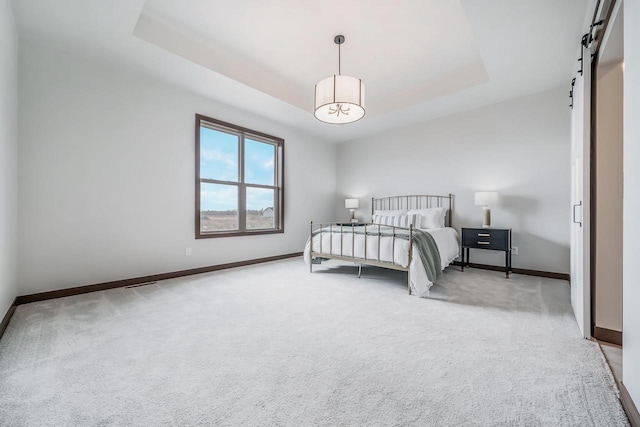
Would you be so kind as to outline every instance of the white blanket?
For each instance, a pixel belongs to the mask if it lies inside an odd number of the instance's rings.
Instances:
[[[390,262],[406,267],[408,263],[408,240],[386,236],[381,237],[379,243],[377,236],[369,236],[365,238],[364,234],[354,234],[346,232],[341,235],[337,226],[334,233],[325,232],[314,235],[313,240],[313,251],[340,256],[361,258],[371,260]],[[438,248],[441,260],[442,271],[460,255],[459,238],[455,229],[447,227],[438,229],[427,229],[423,230],[432,235]],[[411,263],[409,270],[412,290],[412,294],[422,297],[429,295],[429,289],[433,284],[427,277],[425,269],[414,245]],[[304,259],[307,266],[311,262],[310,255],[310,242],[308,238],[304,252]]]

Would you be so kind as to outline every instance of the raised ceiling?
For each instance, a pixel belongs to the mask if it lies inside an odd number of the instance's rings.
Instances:
[[[303,130],[331,142],[339,142],[555,87],[569,82],[575,65],[581,31],[587,19],[590,3],[583,0],[410,0],[391,2],[387,0],[338,1],[260,0],[213,1],[209,0],[58,0],[54,2],[20,0],[13,3],[22,37],[36,37],[108,61],[133,67],[184,88]],[[359,122],[339,126],[320,123],[313,116],[313,87],[318,81],[337,72],[337,46],[332,42],[335,34],[345,34],[346,42],[342,47],[342,74],[358,77],[365,83],[367,116]]]
[[[355,76],[366,82],[368,115],[373,116],[421,102],[477,84],[487,82],[488,78],[460,1],[422,0],[407,8],[385,0],[371,1],[367,3],[330,0],[321,2],[281,1],[229,2],[216,11],[208,0],[192,0],[187,9],[183,3],[170,0],[147,0],[133,34],[147,41],[306,111],[313,111],[313,85],[331,74],[338,74],[338,50],[333,41],[335,34],[345,34],[346,42],[342,47],[342,74]]]

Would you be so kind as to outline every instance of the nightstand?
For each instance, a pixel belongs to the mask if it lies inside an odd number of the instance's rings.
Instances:
[[[469,256],[469,248],[501,251],[505,252],[505,272],[508,279],[511,269],[511,229],[491,228],[462,228],[462,271],[464,271],[464,267],[470,265]]]

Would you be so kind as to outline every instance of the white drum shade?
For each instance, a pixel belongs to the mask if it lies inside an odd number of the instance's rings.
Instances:
[[[498,199],[498,192],[475,192],[475,206],[491,206],[496,204]]]
[[[319,120],[323,122],[335,124],[342,124],[354,122],[365,116],[364,101],[364,86],[361,80],[353,77],[340,75],[335,75],[319,82],[315,88],[315,117]]]
[[[345,208],[348,209],[358,209],[359,207],[359,199],[345,199]]]

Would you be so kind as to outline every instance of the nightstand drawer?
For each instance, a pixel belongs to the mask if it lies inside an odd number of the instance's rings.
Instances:
[[[499,250],[506,251],[504,250],[509,250],[509,230],[503,229],[470,229],[464,228],[462,235],[462,246],[466,247]]]

